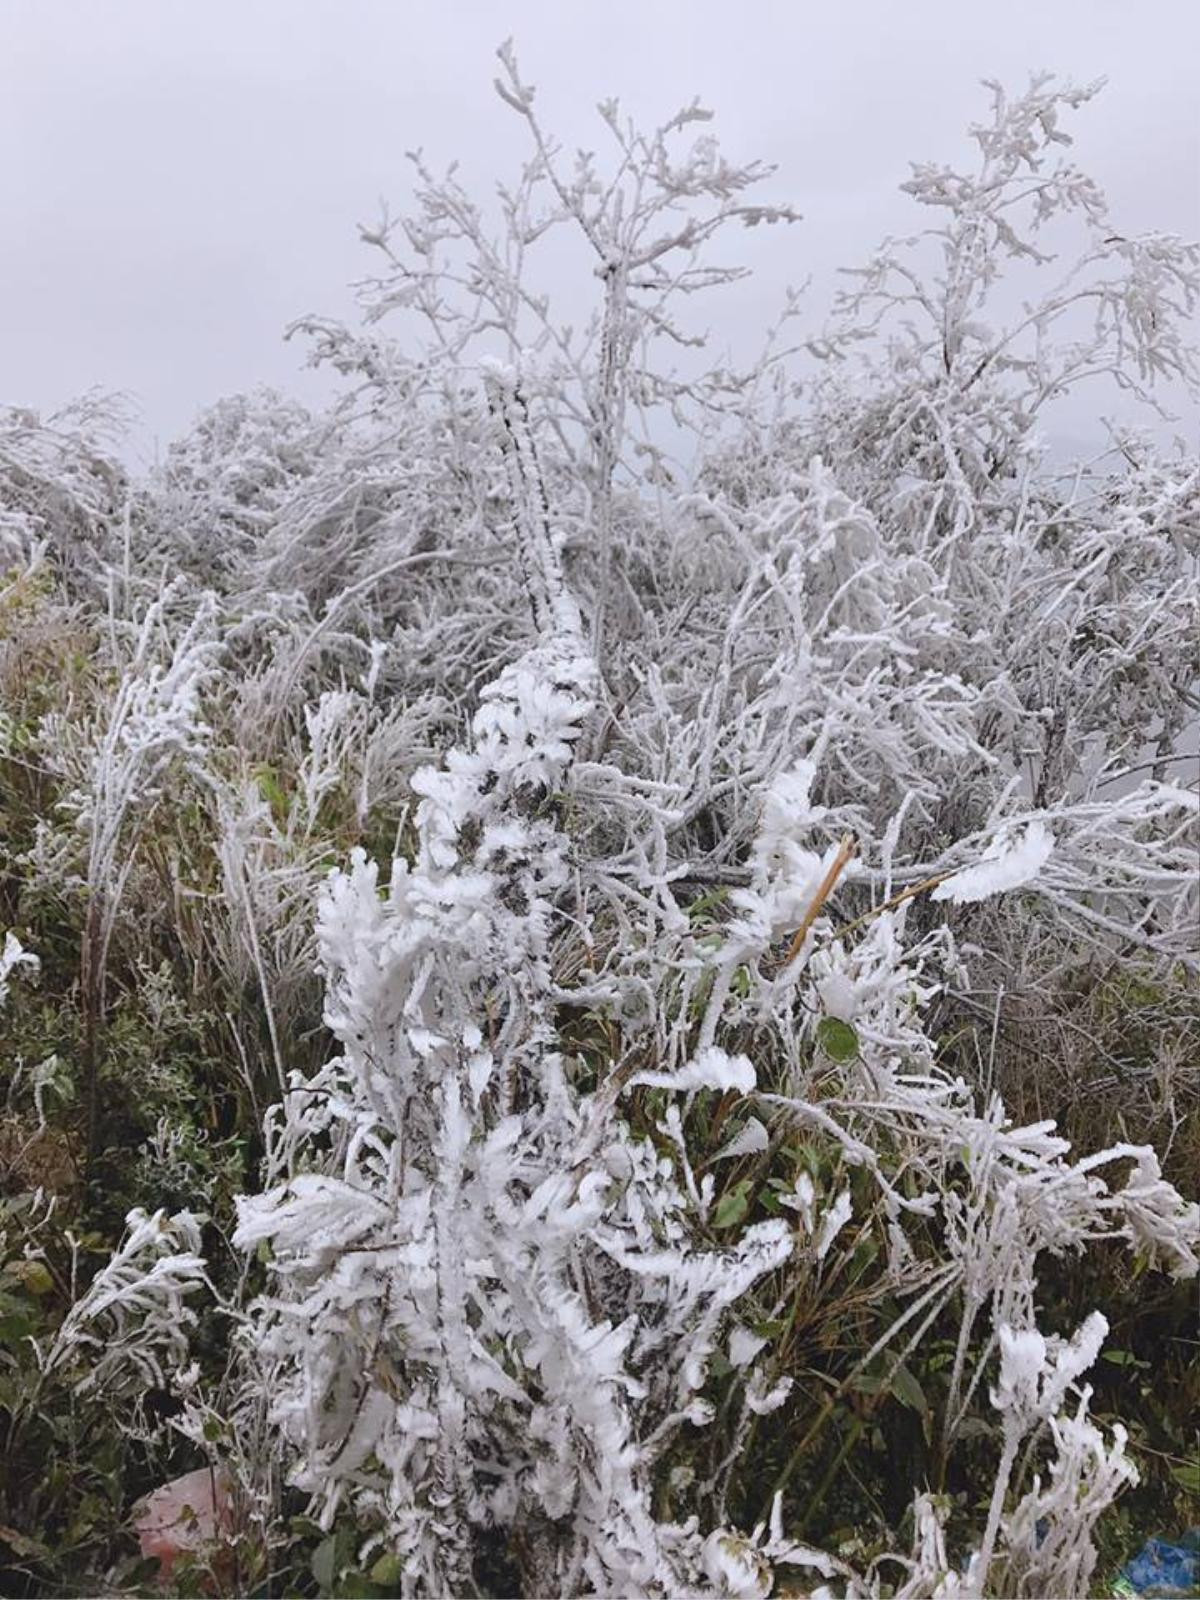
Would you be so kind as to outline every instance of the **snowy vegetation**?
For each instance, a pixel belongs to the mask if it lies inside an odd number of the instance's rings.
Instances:
[[[180,1592],[403,1595],[1084,1596],[1125,1536],[1196,1489],[1186,1432],[1200,1210],[1185,1191],[1200,1161],[1196,802],[1176,755],[1196,715],[1200,462],[1128,429],[1069,471],[1045,449],[1054,402],[1080,385],[1159,406],[1160,384],[1192,391],[1200,248],[1167,235],[1122,236],[1061,125],[1093,95],[1041,78],[1012,99],[994,85],[969,170],[922,163],[907,184],[923,231],[884,243],[815,334],[795,298],[747,372],[710,362],[692,297],[715,317],[739,226],[770,226],[803,256],[793,212],[757,198],[770,170],[727,162],[694,104],[649,136],[604,104],[605,155],[568,158],[552,140],[507,48],[498,92],[529,130],[530,160],[491,213],[419,161],[412,214],[363,232],[376,260],[356,330],[313,318],[296,330],[345,382],[321,416],[269,392],[221,401],[141,480],[116,464],[103,407],[0,415],[0,726],[3,1277],[0,1281],[0,1546],[6,1594],[154,1586],[127,1530],[131,1502],[163,1479],[210,1462],[230,1505],[210,1549],[175,1565]],[[544,241],[579,262],[583,321],[544,287]]]

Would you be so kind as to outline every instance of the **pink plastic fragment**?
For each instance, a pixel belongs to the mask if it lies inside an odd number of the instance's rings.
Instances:
[[[205,1467],[173,1479],[144,1497],[134,1508],[134,1524],[143,1558],[157,1557],[160,1563],[159,1578],[168,1578],[177,1557],[201,1550],[230,1528],[231,1518],[228,1485],[219,1474]]]

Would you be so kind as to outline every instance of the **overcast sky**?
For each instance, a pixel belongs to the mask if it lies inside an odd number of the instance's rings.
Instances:
[[[349,314],[349,282],[373,267],[355,224],[376,218],[380,196],[402,208],[409,179],[404,151],[419,144],[436,164],[458,156],[472,185],[510,174],[523,151],[519,122],[491,92],[495,46],[511,32],[543,118],[568,147],[603,144],[594,102],[613,93],[640,119],[656,122],[696,94],[717,112],[716,132],[731,156],[777,162],[773,194],[797,204],[805,222],[768,240],[746,235],[761,271],[759,292],[708,314],[737,343],[741,319],[811,273],[814,316],[840,265],[858,262],[886,231],[913,229],[919,214],[897,191],[909,158],[965,159],[965,124],[984,113],[981,75],[1019,87],[1041,66],[1082,81],[1105,74],[1108,90],[1073,120],[1077,159],[1107,188],[1117,224],[1200,236],[1200,0],[791,0],[595,0],[444,0],[438,5],[396,0],[0,0],[0,364],[0,400],[48,409],[94,384],[127,392],[140,408],[146,450],[184,428],[202,404],[262,381],[314,398],[301,347],[281,341],[284,324],[301,313]]]

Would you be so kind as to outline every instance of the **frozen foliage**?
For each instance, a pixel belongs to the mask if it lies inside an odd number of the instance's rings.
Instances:
[[[308,319],[316,354],[350,380],[345,400],[319,420],[269,392],[221,404],[126,499],[119,533],[84,558],[67,536],[102,514],[96,470],[79,442],[55,523],[33,471],[66,444],[21,416],[6,421],[0,465],[22,488],[2,530],[29,571],[50,543],[92,609],[113,683],[86,718],[46,718],[37,738],[66,795],[34,849],[49,879],[86,895],[83,993],[89,1051],[100,1049],[108,955],[132,896],[148,817],[176,801],[205,838],[211,870],[176,919],[187,958],[218,976],[254,1096],[250,995],[260,1008],[273,1087],[261,1187],[238,1198],[230,1368],[218,1386],[200,1381],[188,1351],[191,1293],[205,1284],[196,1217],[131,1215],[127,1243],[74,1306],[44,1365],[93,1356],[84,1384],[116,1384],[122,1363],[185,1396],[178,1427],[220,1456],[269,1539],[284,1539],[277,1461],[324,1531],[352,1525],[360,1564],[388,1557],[397,1594],[767,1594],[788,1565],[836,1596],[1086,1593],[1097,1521],[1132,1475],[1123,1432],[1091,1421],[1084,1377],[1108,1330],[1098,1309],[1068,1339],[1040,1327],[1039,1273],[1103,1240],[1181,1279],[1200,1266],[1200,1209],[1168,1183],[1154,1149],[1131,1140],[1080,1156],[1049,1119],[1020,1123],[987,1069],[970,1081],[951,1045],[965,1018],[999,1029],[1007,991],[1028,992],[1051,1020],[1095,966],[1131,968],[1167,988],[1195,969],[1197,803],[1170,771],[1194,698],[1200,469],[1130,436],[1066,477],[1044,462],[1036,427],[1056,394],[1104,376],[1149,400],[1155,380],[1193,377],[1185,324],[1200,285],[1196,247],[1164,236],[1119,236],[1095,185],[1063,158],[1061,119],[1091,95],[1040,79],[1014,100],[995,88],[974,172],[920,165],[906,188],[938,221],[923,243],[891,241],[858,276],[824,335],[737,374],[711,366],[680,314],[690,295],[738,275],[706,255],[722,228],[795,219],[747,196],[767,171],[726,161],[693,105],[649,136],[603,105],[615,161],[564,161],[506,47],[499,93],[528,127],[532,159],[500,200],[501,238],[457,181],[418,162],[416,212],[365,233],[383,265],[363,290],[364,330]],[[913,1486],[912,1541],[860,1564],[801,1539],[789,1487],[830,1407],[858,1382],[900,1386],[933,1329],[948,1343],[944,1390],[922,1421],[939,1473],[966,1438],[989,1430],[990,1507],[962,1551],[942,1498]],[[867,1262],[873,1323],[808,1432],[788,1431],[798,1387],[788,1318],[834,1304]],[[538,241],[575,233],[594,267],[595,316],[574,329],[538,285]],[[1083,255],[1048,288],[1044,230],[1077,222]],[[1033,274],[1025,311],[1004,322],[996,286],[1006,263]],[[758,1484],[753,1450],[777,1420],[789,1454]],[[324,1037],[301,1027],[314,966],[323,990]],[[792,382],[801,356],[823,363],[802,392]],[[26,955],[9,934],[0,984]]]
[[[132,641],[116,643],[113,653],[122,673],[111,700],[88,724],[71,723],[56,713],[43,718],[37,739],[44,761],[67,781],[60,808],[71,819],[67,831],[44,822],[35,853],[41,867],[63,883],[83,890],[87,909],[81,956],[80,984],[85,1033],[83,1049],[88,1105],[88,1160],[94,1155],[97,1108],[97,1034],[104,1016],[109,953],[140,834],[166,790],[169,775],[183,765],[201,772],[208,731],[198,710],[201,687],[212,674],[219,645],[212,635],[213,606],[202,599],[190,620],[176,630],[167,627],[169,588],[127,629]],[[86,845],[78,870],[72,871],[78,840]],[[116,617],[109,617],[115,635]]]
[[[7,999],[10,983],[14,975],[23,967],[27,967],[36,972],[39,965],[38,958],[22,946],[21,942],[10,929],[5,934],[3,946],[0,950],[0,1005]]]
[[[236,1242],[247,1248],[269,1240],[278,1287],[252,1312],[249,1339],[270,1374],[272,1413],[298,1453],[295,1481],[315,1493],[328,1520],[345,1496],[403,1563],[405,1591],[457,1592],[470,1584],[474,1530],[516,1524],[528,1530],[545,1587],[621,1593],[678,1586],[684,1532],[657,1526],[649,1501],[650,1466],[676,1429],[705,1415],[692,1399],[721,1309],[788,1253],[785,1232],[765,1223],[725,1257],[689,1250],[684,1198],[663,1166],[571,1090],[549,1018],[552,897],[567,882],[568,840],[544,813],[545,795],[562,780],[591,701],[594,674],[542,515],[518,501],[515,528],[542,638],[482,695],[470,746],[416,776],[419,842],[414,867],[397,861],[385,899],[365,859],[332,879],[320,909],[319,942],[327,986],[326,1020],[344,1050],[317,1078],[294,1082],[274,1131],[270,1165],[282,1181],[241,1206]],[[518,415],[520,388],[509,374],[494,376],[497,415],[525,471],[537,469]],[[746,1068],[713,1049],[672,1087],[745,1080]],[[334,1153],[319,1171],[300,1170],[318,1134]]]
[[[1001,836],[985,849],[976,865],[953,874],[932,890],[931,899],[950,900],[957,904],[970,903],[1019,887],[1036,879],[1052,852],[1054,839],[1043,822],[1035,821],[1028,825],[1017,840]]]
[[[95,1390],[136,1392],[139,1386],[163,1385],[167,1370],[187,1380],[188,1330],[196,1319],[186,1300],[207,1282],[200,1250],[200,1219],[185,1211],[169,1218],[162,1210],[150,1216],[135,1210],[127,1219],[128,1233],[120,1249],[74,1305],[41,1360],[45,1373],[83,1353],[90,1355],[85,1375],[78,1385],[80,1392]]]
[[[46,420],[30,410],[0,406],[0,556],[7,570],[10,563],[24,564],[52,549],[71,583],[89,587],[103,576],[103,564],[120,550],[113,526],[126,489],[126,475],[112,458],[111,445],[121,430],[120,406],[93,396],[79,401]]]

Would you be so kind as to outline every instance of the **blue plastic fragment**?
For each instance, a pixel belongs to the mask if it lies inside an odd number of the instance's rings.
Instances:
[[[1123,1569],[1121,1575],[1136,1595],[1148,1597],[1190,1597],[1200,1595],[1200,1529],[1193,1529],[1179,1542],[1171,1542],[1158,1538],[1150,1538]]]

